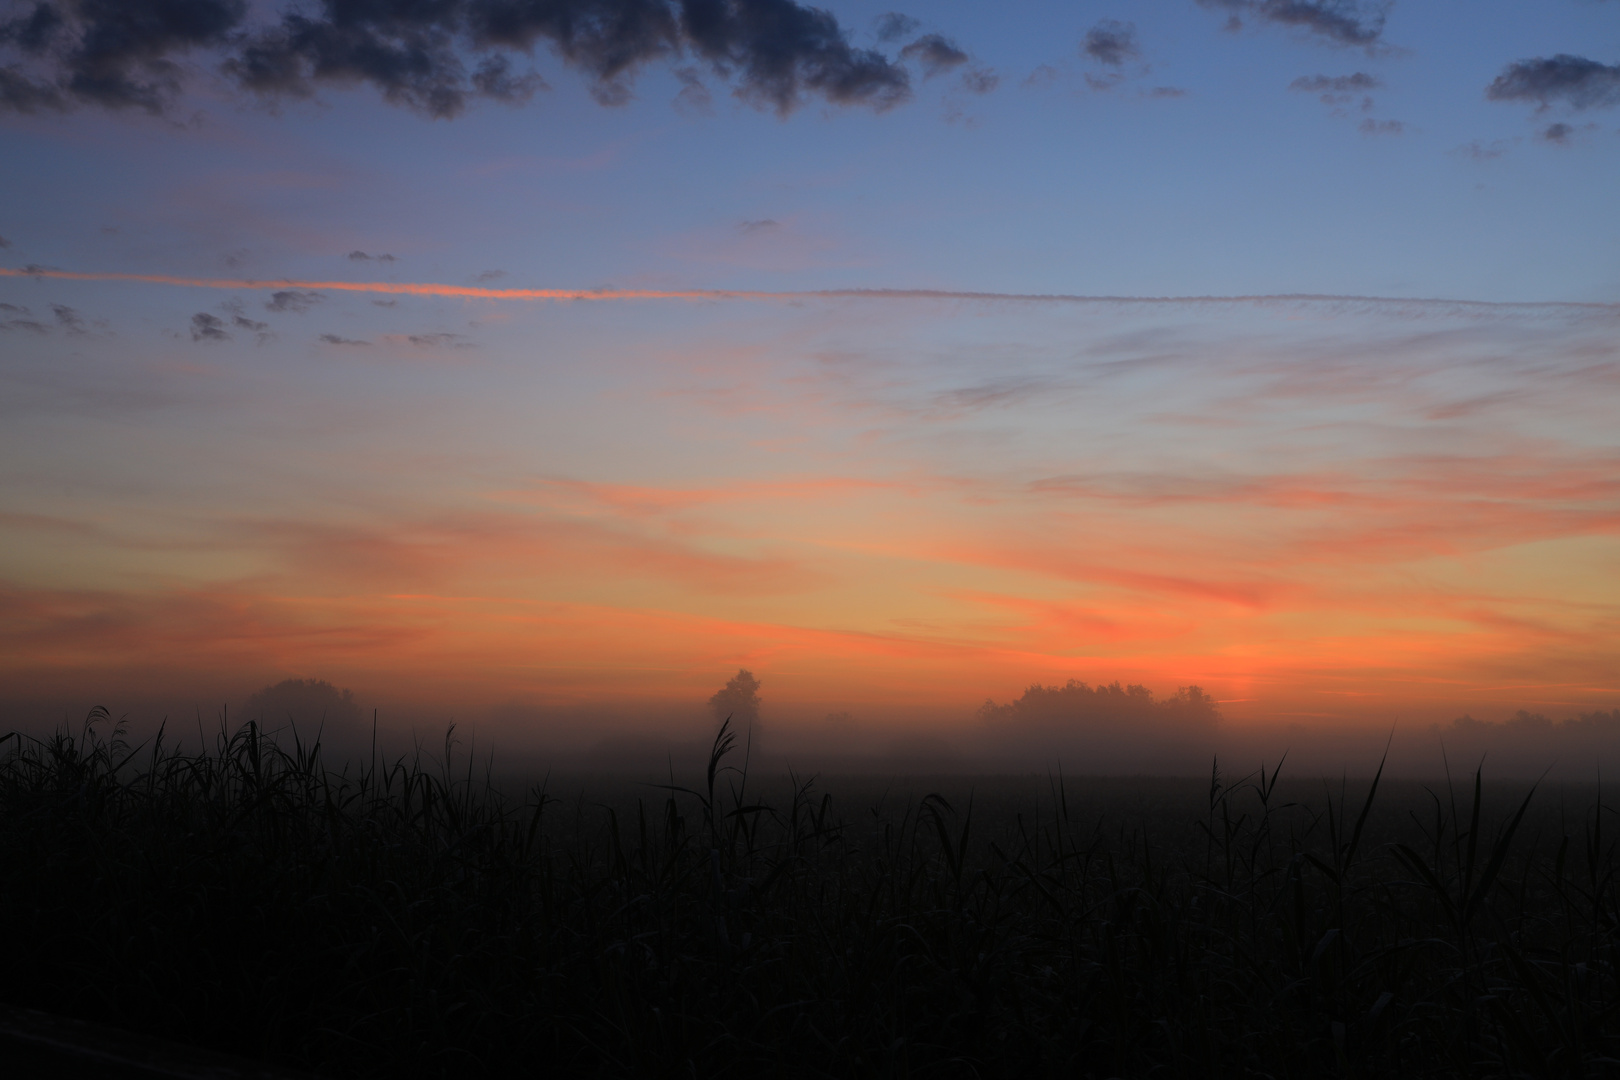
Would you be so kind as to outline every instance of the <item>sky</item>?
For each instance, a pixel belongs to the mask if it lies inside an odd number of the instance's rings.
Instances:
[[[946,724],[1036,683],[1135,681],[1161,694],[1199,684],[1234,724],[1377,725],[1530,709],[1560,716],[1620,703],[1620,1],[1237,0],[806,6],[787,0],[3,0],[0,30],[0,703],[217,702],[289,677],[326,678],[384,706],[509,715],[698,705],[740,667],[759,675],[768,719],[836,714]]]

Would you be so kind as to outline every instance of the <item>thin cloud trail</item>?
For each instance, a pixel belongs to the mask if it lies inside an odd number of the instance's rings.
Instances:
[[[472,299],[528,301],[630,301],[634,300],[749,301],[797,301],[823,299],[922,300],[1078,304],[1207,305],[1287,303],[1343,303],[1385,306],[1415,306],[1483,310],[1566,310],[1620,315],[1620,303],[1567,301],[1495,301],[1443,298],[1410,298],[1331,294],[1280,294],[1168,296],[1095,295],[923,289],[864,288],[776,291],[712,289],[566,289],[496,288],[429,283],[414,283],[200,278],[116,272],[81,272],[32,267],[0,269],[0,277],[53,279],[79,281],[116,281],[198,288],[245,290],[291,289]]]

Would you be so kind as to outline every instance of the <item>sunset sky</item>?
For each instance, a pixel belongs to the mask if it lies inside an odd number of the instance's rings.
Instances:
[[[459,710],[700,703],[740,666],[761,677],[768,718],[935,708],[943,723],[1038,681],[1142,682],[1160,693],[1199,683],[1234,723],[1376,723],[1614,707],[1620,692],[1620,1],[1228,0],[797,7],[791,0],[86,0],[0,3],[0,703],[219,702],[289,676],[324,678],[388,706]]]

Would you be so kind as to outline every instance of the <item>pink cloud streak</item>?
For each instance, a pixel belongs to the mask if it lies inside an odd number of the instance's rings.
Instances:
[[[572,289],[494,288],[433,283],[364,282],[287,279],[225,279],[103,271],[85,272],[34,267],[0,268],[0,277],[29,277],[79,281],[113,281],[214,289],[251,290],[290,288],[344,292],[498,300],[539,301],[718,300],[793,301],[816,299],[926,300],[1076,304],[1181,305],[1193,306],[1223,304],[1261,305],[1283,303],[1374,305],[1378,307],[1444,307],[1454,309],[1542,310],[1575,310],[1620,314],[1620,303],[1563,301],[1491,301],[1445,298],[1406,298],[1326,294],[1155,296],[1094,295],[893,288],[857,288],[783,291],[713,289]]]

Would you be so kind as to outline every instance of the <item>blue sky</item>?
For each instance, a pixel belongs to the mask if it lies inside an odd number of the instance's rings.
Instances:
[[[205,80],[163,119],[130,112],[11,117],[0,175],[9,208],[0,225],[20,262],[292,277],[376,269],[340,261],[352,249],[398,254],[392,275],[458,281],[495,269],[530,284],[878,285],[1150,295],[1309,292],[1506,299],[1610,299],[1620,281],[1620,218],[1611,211],[1620,122],[1612,109],[1569,110],[1486,100],[1485,88],[1511,61],[1574,52],[1608,63],[1620,55],[1620,8],[1604,2],[1395,4],[1373,49],[1251,19],[1240,32],[1222,32],[1223,12],[1170,0],[1131,4],[931,5],[912,14],[973,58],[932,80],[914,74],[915,98],[884,113],[810,100],[785,119],[736,100],[710,75],[708,115],[681,106],[670,65],[651,65],[634,80],[635,100],[620,109],[595,105],[584,79],[541,51],[534,62],[552,88],[520,108],[485,102],[446,122],[383,104],[369,87],[322,87],[315,102],[284,102],[276,115]],[[1085,33],[1106,18],[1132,25],[1139,56],[1112,68],[1080,53]],[[1335,107],[1289,85],[1300,78],[1363,73],[1382,84]],[[856,43],[870,43],[879,4],[833,7]],[[960,88],[961,69],[993,69],[1000,85],[983,96]],[[1579,127],[1564,146],[1545,142],[1537,133],[1567,120]],[[1402,125],[1399,134],[1363,134],[1367,122]],[[1186,92],[1178,98],[1143,97],[1161,86]],[[1086,77],[1119,83],[1093,90]]]

